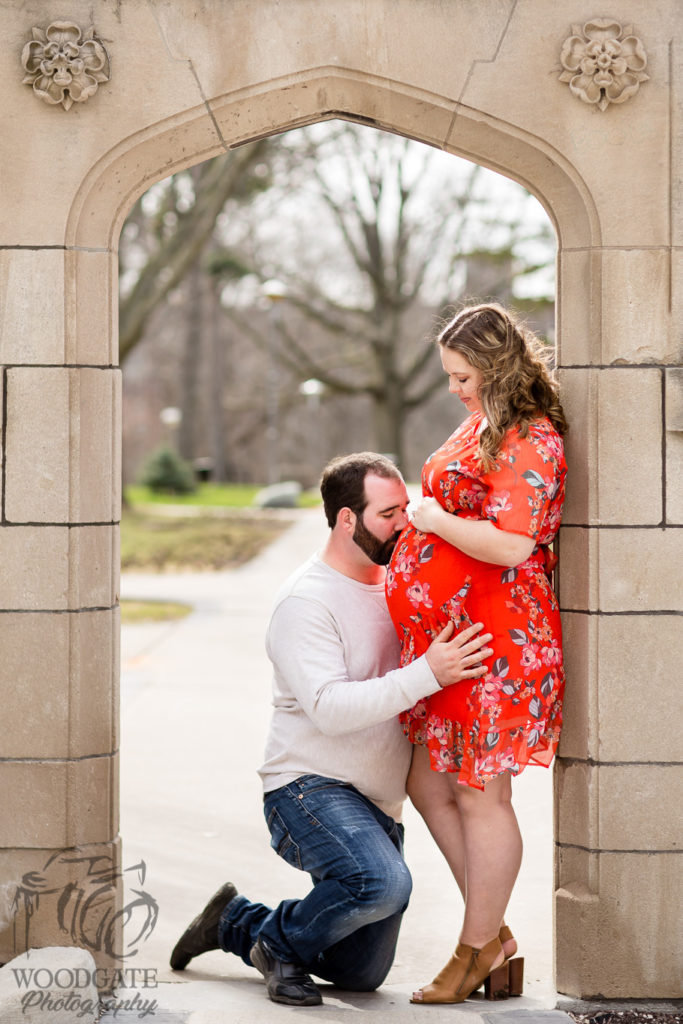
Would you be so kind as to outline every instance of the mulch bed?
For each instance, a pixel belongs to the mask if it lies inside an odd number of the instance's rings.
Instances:
[[[569,1016],[578,1024],[683,1024],[683,1013],[647,1011],[615,1010],[610,1010],[596,1013],[580,1014],[569,1012]]]

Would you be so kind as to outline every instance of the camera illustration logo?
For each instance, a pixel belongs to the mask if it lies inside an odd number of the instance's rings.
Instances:
[[[158,920],[158,903],[143,887],[146,875],[145,861],[119,871],[110,855],[95,855],[72,849],[58,852],[49,857],[41,871],[30,871],[23,875],[14,895],[13,905],[15,933],[18,919],[23,911],[25,922],[25,948],[29,950],[31,923],[37,914],[55,913],[60,930],[68,935],[74,944],[89,950],[105,953],[118,962],[136,956],[142,944],[151,936]],[[123,885],[124,905],[117,910],[116,897],[118,885]],[[124,933],[124,951],[117,951],[117,940]]]

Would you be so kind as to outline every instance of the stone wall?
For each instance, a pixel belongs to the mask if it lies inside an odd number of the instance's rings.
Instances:
[[[557,987],[574,996],[666,997],[674,995],[676,837],[670,821],[681,802],[676,716],[683,488],[680,471],[683,445],[681,215],[681,97],[683,13],[677,0],[619,0],[609,8],[616,27],[593,24],[605,11],[570,0],[452,0],[253,0],[249,3],[85,0],[5,1],[0,25],[2,112],[0,243],[0,365],[1,369],[0,620],[2,708],[0,719],[0,884],[10,884],[63,848],[86,847],[117,861],[117,609],[120,427],[116,287],[118,234],[133,201],[155,181],[257,136],[340,115],[399,132],[484,164],[521,182],[544,203],[558,234],[558,353],[567,410],[571,418],[569,498],[560,547],[560,584],[569,672],[566,727],[556,774],[556,881]],[[62,20],[94,29],[110,58],[110,75],[86,101],[49,105],[24,78],[21,55],[34,30]],[[605,37],[614,40],[620,26],[628,66],[607,65],[619,77],[601,94],[593,75],[565,70]],[[22,950],[22,928],[0,932],[0,959]],[[30,937],[35,946],[55,941],[46,921]],[[92,68],[98,52],[95,39],[85,49]]]

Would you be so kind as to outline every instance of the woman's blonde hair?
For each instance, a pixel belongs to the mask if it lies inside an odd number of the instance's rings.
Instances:
[[[460,311],[439,334],[437,339],[440,346],[459,353],[483,375],[478,395],[488,425],[480,433],[480,456],[483,469],[488,472],[493,466],[504,436],[512,427],[518,427],[522,437],[526,437],[531,421],[546,416],[561,436],[567,432],[568,426],[559,398],[559,388],[548,367],[548,350],[532,331],[526,328],[501,306],[494,303],[468,307]]]

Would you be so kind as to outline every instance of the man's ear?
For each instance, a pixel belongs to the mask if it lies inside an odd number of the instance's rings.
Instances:
[[[344,507],[339,510],[337,518],[337,524],[346,532],[354,533],[356,522],[356,515],[349,507]]]

